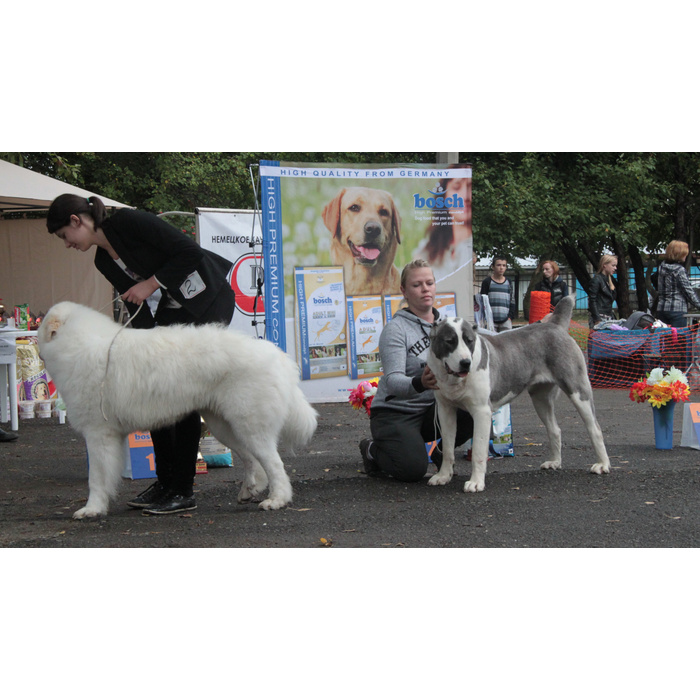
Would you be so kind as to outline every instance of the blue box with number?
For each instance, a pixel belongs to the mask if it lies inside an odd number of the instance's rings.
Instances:
[[[122,476],[126,478],[137,479],[156,478],[154,450],[150,432],[132,432],[127,439],[127,450],[125,467]]]

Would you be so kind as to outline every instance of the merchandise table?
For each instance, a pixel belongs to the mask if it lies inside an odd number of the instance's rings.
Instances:
[[[691,362],[692,337],[690,328],[659,328],[631,331],[604,330],[592,332],[589,337],[588,348],[588,372],[592,387],[605,387],[628,388],[647,372],[657,366],[667,369],[673,364],[680,369],[687,367]]]
[[[3,422],[7,422],[8,416],[7,411],[8,395],[9,391],[11,431],[17,431],[19,423],[18,419],[16,351],[16,338],[37,336],[37,331],[32,331],[0,328],[0,418]]]

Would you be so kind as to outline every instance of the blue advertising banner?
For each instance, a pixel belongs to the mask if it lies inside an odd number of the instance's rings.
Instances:
[[[400,295],[400,272],[408,262],[420,258],[429,262],[435,275],[438,292],[455,292],[457,305],[468,318],[473,314],[472,289],[473,248],[472,241],[472,171],[470,165],[373,165],[305,164],[262,161],[260,166],[265,282],[265,313],[267,338],[300,360],[299,348],[291,347],[296,340],[294,328],[298,324],[295,288],[295,268],[337,267],[342,270],[346,306],[348,297]],[[349,377],[329,379],[322,372],[310,398],[329,400],[353,387]],[[350,347],[349,357],[366,354]],[[326,381],[327,392],[320,386]]]
[[[263,217],[263,253],[265,273],[264,285],[266,330],[267,339],[282,349],[286,350],[285,300],[284,293],[284,271],[281,214],[280,179],[273,174],[263,174],[262,170],[267,161],[262,161],[261,166],[261,193]]]

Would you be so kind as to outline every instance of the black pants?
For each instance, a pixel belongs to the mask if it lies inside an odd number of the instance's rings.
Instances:
[[[199,413],[193,412],[175,424],[164,428],[152,430],[151,435],[154,448],[156,475],[159,482],[164,486],[183,496],[191,496],[196,470],[196,462],[201,433],[201,419]],[[230,323],[235,307],[235,295],[227,285],[219,295],[205,315],[198,319],[183,309],[159,309],[155,319],[157,325],[162,326],[186,323],[197,325],[218,322],[226,324]],[[179,382],[179,377],[173,377],[172,381]]]
[[[177,423],[168,427],[150,431],[154,447],[156,474],[158,480],[164,487],[172,489],[182,496],[191,496],[196,472],[196,462],[201,433],[201,419],[199,413],[193,412]]]
[[[371,412],[370,425],[374,444],[372,449],[373,455],[381,471],[394,477],[399,480],[408,482],[419,481],[427,474],[429,461],[425,443],[442,438],[435,426],[435,403],[424,414],[408,414],[388,409],[378,409]],[[470,414],[460,409],[457,414],[457,431],[455,446],[461,445],[473,436],[473,420]],[[434,461],[441,464],[441,455],[436,455],[437,449],[434,453]]]

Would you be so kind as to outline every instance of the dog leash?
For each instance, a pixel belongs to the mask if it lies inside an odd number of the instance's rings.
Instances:
[[[129,318],[129,320],[122,326],[120,328],[114,336],[109,346],[104,376],[100,386],[100,407],[104,420],[108,421],[103,407],[104,391],[111,354],[112,348],[116,339],[121,332],[131,324],[141,310],[145,302],[141,302],[135,314]],[[122,297],[119,294],[116,298],[111,301],[109,305],[113,304]]]

